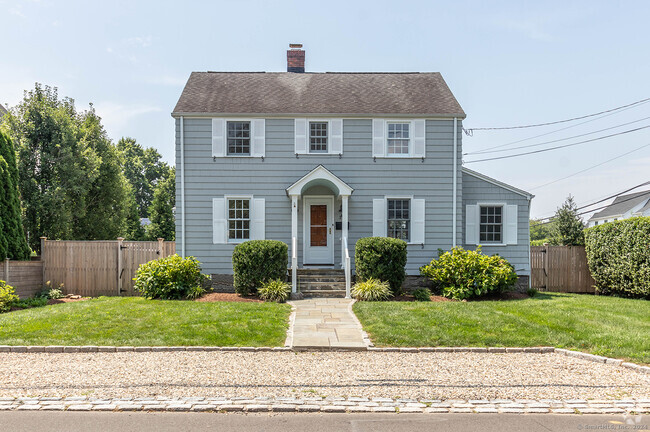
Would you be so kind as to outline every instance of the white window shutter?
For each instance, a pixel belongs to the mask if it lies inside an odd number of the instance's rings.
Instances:
[[[213,244],[221,244],[226,243],[226,227],[227,223],[226,216],[226,202],[225,198],[213,198]]]
[[[256,198],[251,200],[252,201],[251,205],[252,209],[251,220],[251,240],[265,240],[265,199],[261,198]]]
[[[295,129],[294,133],[295,137],[295,154],[305,154],[308,152],[307,145],[307,119],[303,118],[296,118],[295,121]]]
[[[225,127],[225,120],[222,118],[212,118],[212,153],[213,157],[223,157],[226,155],[225,134],[226,136]]]
[[[386,237],[387,227],[386,200],[382,198],[380,199],[373,199],[373,236],[378,237]]]
[[[252,131],[252,141],[251,156],[256,157],[265,157],[265,119],[254,119],[251,121]]]
[[[505,205],[505,239],[504,243],[511,245],[515,245],[519,242],[517,241],[518,233],[518,205]]]
[[[372,119],[372,153],[373,157],[384,157],[386,149],[385,128],[385,120],[381,119]]]
[[[470,245],[479,245],[479,205],[466,205],[465,226],[465,244]]]
[[[410,242],[417,244],[425,244],[425,199],[411,199],[411,235]]]
[[[336,154],[343,154],[343,119],[333,119],[330,121],[329,142],[329,153]]]
[[[422,119],[412,121],[413,127],[413,141],[412,157],[425,157],[426,149],[426,120]]]

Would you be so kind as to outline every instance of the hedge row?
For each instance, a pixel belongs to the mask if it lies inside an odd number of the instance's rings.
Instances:
[[[602,294],[625,297],[650,299],[650,217],[637,217],[629,219],[621,220],[595,226],[585,231],[586,250],[589,269],[596,283],[597,291]]]

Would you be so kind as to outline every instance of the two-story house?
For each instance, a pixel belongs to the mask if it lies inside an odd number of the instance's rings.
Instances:
[[[235,244],[251,239],[275,239],[288,243],[294,293],[302,288],[295,277],[300,268],[346,269],[354,275],[354,249],[357,239],[369,236],[386,236],[404,239],[408,244],[407,275],[419,275],[419,268],[438,255],[438,248],[448,250],[455,246],[474,248],[481,243],[484,253],[501,255],[510,261],[527,286],[530,272],[529,243],[529,210],[531,194],[462,167],[462,122],[466,115],[439,73],[306,73],[304,67],[305,51],[294,45],[288,52],[288,72],[192,72],[172,114],[176,125],[177,206],[177,251],[184,256],[196,256],[213,279],[228,284],[232,274],[232,254]]]

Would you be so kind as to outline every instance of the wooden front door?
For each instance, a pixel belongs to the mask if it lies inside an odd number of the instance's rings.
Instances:
[[[305,197],[304,214],[304,264],[319,264],[330,265],[334,263],[333,248],[333,198],[329,197]]]

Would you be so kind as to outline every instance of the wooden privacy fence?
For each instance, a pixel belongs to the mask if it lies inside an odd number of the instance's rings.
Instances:
[[[175,242],[166,242],[161,239],[157,241],[139,242],[124,241],[120,239],[113,241],[49,241],[42,237],[41,252],[41,258],[43,265],[43,282],[50,281],[53,288],[64,283],[64,293],[71,293],[87,296],[96,296],[137,295],[133,288],[133,279],[139,265],[155,259],[169,256],[175,254]]]
[[[14,287],[16,293],[19,297],[24,298],[33,296],[43,289],[43,269],[41,260],[27,261],[11,261],[8,259],[0,264],[0,280],[4,280],[8,284]]]
[[[531,246],[531,286],[542,291],[578,293],[595,293],[595,282],[588,269],[585,246]]]

